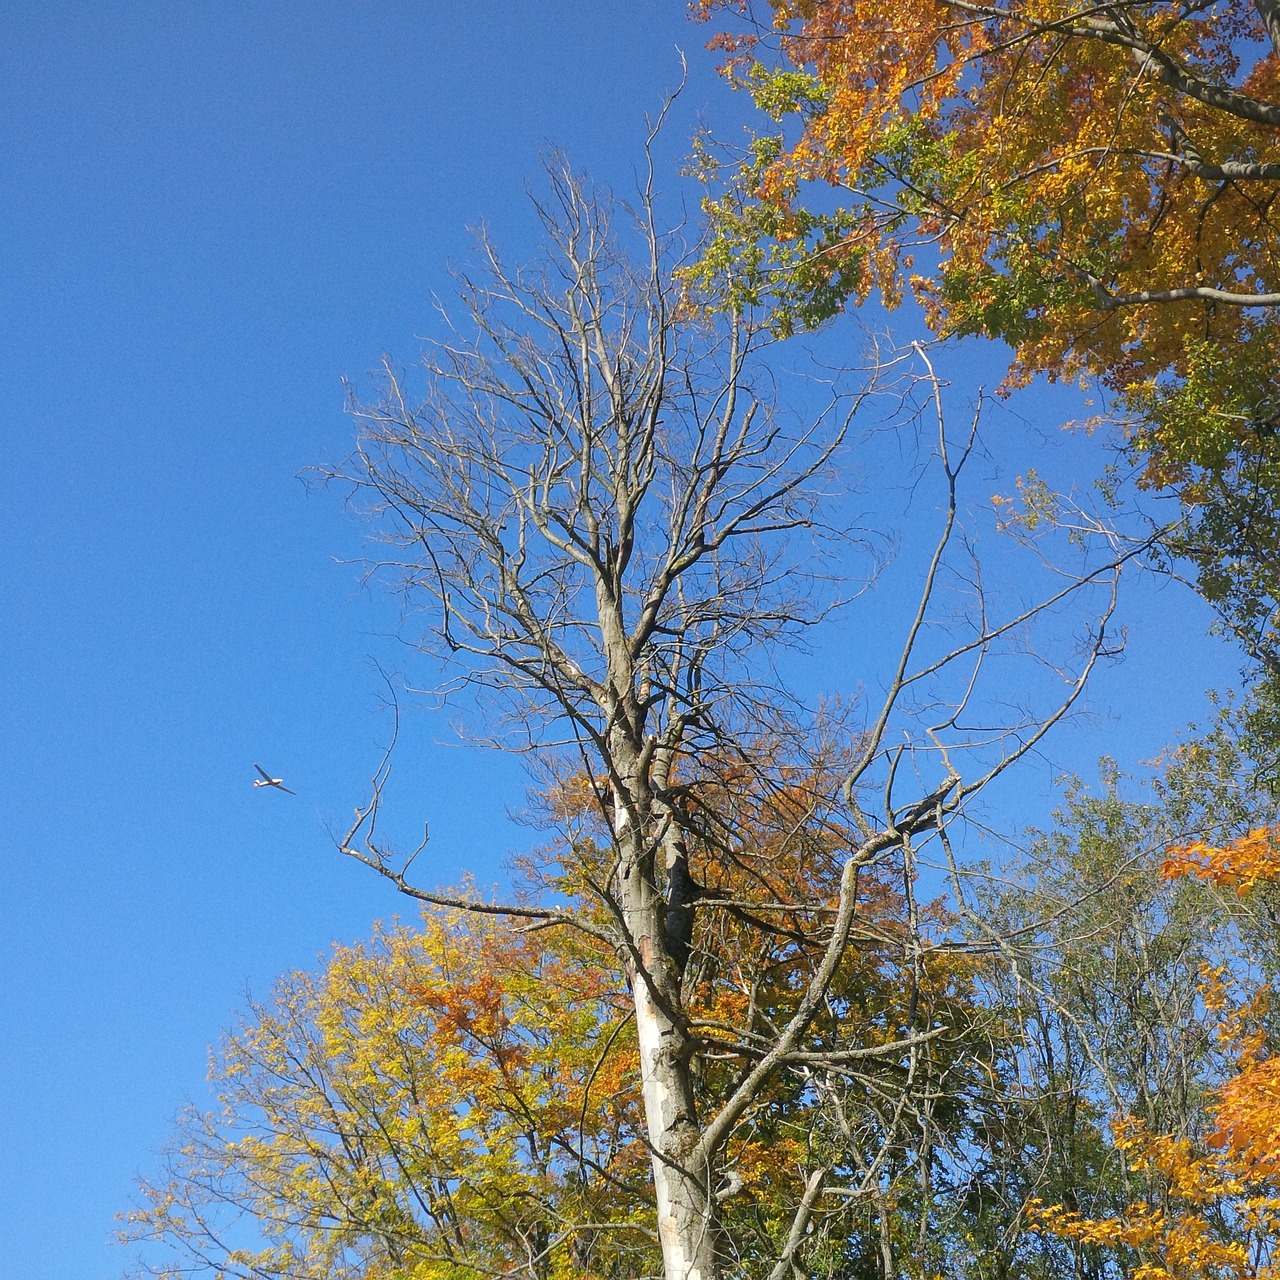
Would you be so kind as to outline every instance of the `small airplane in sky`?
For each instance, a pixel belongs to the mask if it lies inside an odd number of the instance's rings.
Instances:
[[[283,780],[279,778],[272,778],[260,765],[255,763],[254,767],[262,778],[253,780],[253,787],[273,787],[292,795],[298,794],[283,784]]]

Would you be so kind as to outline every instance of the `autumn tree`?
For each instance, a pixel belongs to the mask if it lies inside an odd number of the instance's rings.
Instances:
[[[1051,829],[1034,835],[1013,858],[964,884],[960,906],[974,938],[992,938],[1005,961],[983,971],[984,997],[1009,1025],[994,1061],[1001,1085],[985,1097],[976,1142],[983,1152],[967,1193],[975,1200],[974,1274],[1092,1278],[1130,1274],[1143,1258],[1122,1236],[1040,1232],[1044,1219],[1029,1205],[1054,1205],[1061,1221],[1118,1222],[1133,1204],[1160,1205],[1169,1188],[1155,1163],[1137,1159],[1130,1136],[1162,1134],[1188,1151],[1202,1149],[1215,1129],[1219,1090],[1236,1069],[1233,1047],[1220,1038],[1223,1000],[1206,997],[1204,974],[1251,989],[1262,974],[1275,973],[1275,896],[1262,887],[1242,898],[1220,877],[1160,874],[1173,868],[1168,850],[1217,869],[1211,850],[1258,848],[1258,824],[1275,822],[1274,743],[1255,734],[1254,708],[1246,701],[1224,703],[1206,729],[1169,751],[1147,779],[1127,777],[1105,761],[1100,787],[1090,790],[1076,782]],[[1245,1238],[1224,1218],[1217,1223],[1218,1240],[1238,1243]]]
[[[862,868],[848,950],[807,1033],[808,1053],[763,1086],[750,1117],[726,1146],[720,1237],[732,1274],[768,1274],[776,1266],[779,1243],[806,1199],[815,1200],[814,1166],[820,1159],[835,1195],[817,1199],[804,1240],[807,1267],[816,1272],[859,1272],[891,1276],[946,1252],[938,1227],[973,1130],[968,1107],[987,1080],[996,1029],[979,996],[986,961],[946,946],[952,919],[939,903],[918,902],[900,864],[878,861]],[[745,1069],[793,1015],[831,938],[831,918],[848,852],[857,842],[839,797],[850,759],[829,742],[806,769],[779,763],[761,788],[759,765],[737,758],[702,761],[699,781],[684,788],[680,800],[691,862],[697,868],[706,906],[696,919],[681,994],[695,1052],[694,1091],[701,1114],[713,1111],[731,1096]],[[528,868],[534,880],[589,904],[614,844],[591,789],[582,777],[556,793],[557,827],[570,833],[554,856]],[[933,1027],[933,1035],[912,1047],[912,1027]]]
[[[1267,1095],[1257,1035],[1259,1004],[1232,1012],[1232,1043],[1215,1044],[1213,1030],[1227,1010],[1227,974],[1274,936],[1275,919],[1263,899],[1279,862],[1268,829],[1249,828],[1262,809],[1247,716],[1230,710],[1210,733],[1176,751],[1144,800],[1124,800],[1114,774],[1100,796],[1074,795],[1053,830],[1037,837],[989,892],[961,894],[968,942],[957,948],[954,911],[914,900],[894,862],[864,867],[852,944],[812,1032],[816,1050],[776,1076],[728,1147],[720,1232],[730,1274],[767,1274],[819,1161],[841,1195],[822,1197],[809,1221],[802,1266],[806,1274],[1104,1277],[1141,1259],[1128,1206],[1166,1196],[1170,1161],[1229,1124],[1240,1131]],[[185,1115],[162,1176],[147,1184],[128,1231],[160,1276],[216,1271],[229,1277],[617,1277],[651,1276],[660,1266],[627,983],[611,951],[583,929],[517,928],[488,912],[433,906],[415,926],[381,929],[370,943],[336,949],[320,974],[292,974],[218,1047],[212,1071],[217,1107]],[[840,827],[838,791],[849,761],[830,746],[815,770],[782,769],[767,788],[741,759],[705,760],[701,784],[681,795],[692,857],[718,910],[699,913],[683,994],[697,1054],[692,1088],[703,1113],[721,1104],[744,1063],[733,1037],[763,1039],[789,1014],[828,936],[829,908],[853,834]],[[612,859],[612,837],[591,779],[579,774],[555,786],[542,801],[553,842],[516,870],[593,921],[604,918],[594,884]],[[1241,1219],[1218,1213],[1226,1193],[1218,1155],[1197,1187],[1218,1247],[1237,1257]],[[940,1032],[914,1055],[884,1054],[915,1022]],[[1251,1063],[1220,1095],[1224,1064],[1249,1036]],[[1175,832],[1183,841],[1167,870],[1195,872],[1163,879],[1155,872]],[[1115,1142],[1108,1120],[1130,1117]],[[1220,994],[1203,998],[1202,974]]]
[[[150,1274],[322,1280],[493,1275],[635,1277],[652,1273],[655,1252],[646,1153],[639,1139],[635,1047],[622,1033],[628,1017],[624,991],[594,941],[579,933],[523,934],[487,917],[439,909],[414,926],[382,929],[366,944],[337,948],[319,974],[292,973],[218,1046],[210,1073],[218,1105],[183,1115],[162,1176],[144,1184],[126,1236],[146,1248]]]
[[[861,948],[870,872],[891,867],[912,904],[921,847],[950,829],[971,799],[1033,749],[1077,700],[1094,665],[1109,651],[1119,555],[1103,535],[1101,556],[1059,574],[1044,600],[992,601],[963,533],[959,478],[974,449],[976,424],[949,434],[941,385],[921,350],[884,362],[851,391],[840,377],[807,387],[806,416],[776,400],[770,335],[747,308],[712,311],[675,282],[683,256],[679,238],[659,231],[651,180],[632,210],[594,192],[560,163],[550,167],[550,195],[536,205],[548,242],[541,261],[512,270],[482,236],[479,272],[459,276],[459,314],[425,359],[425,390],[418,393],[388,363],[381,399],[358,401],[359,451],[338,474],[369,507],[415,619],[432,619],[417,641],[449,666],[442,680],[471,689],[496,738],[525,751],[562,779],[582,775],[603,835],[571,898],[493,902],[437,893],[409,879],[411,860],[376,830],[386,770],[341,846],[419,900],[504,917],[514,927],[576,930],[615,956],[631,1002],[664,1274],[674,1280],[736,1275],[744,1245],[729,1220],[748,1175],[735,1164],[738,1142],[766,1121],[780,1089],[845,1097],[849,1080],[880,1077],[884,1132],[896,1133],[926,1087],[937,1042],[965,1032],[936,1004],[951,988],[947,940],[932,941],[917,903],[894,945],[908,960],[906,998],[874,1017],[844,986]],[[866,586],[849,578],[856,546],[840,493],[855,420],[878,385],[928,446],[921,466],[939,482],[939,538],[921,573],[919,605],[901,619],[903,643],[854,725],[828,717],[843,762],[820,809],[836,854],[820,888],[797,875],[746,874],[759,839],[741,809],[697,805],[732,759],[758,794],[785,793],[820,764],[822,727],[778,675],[781,652]],[[794,1275],[827,1208],[877,1195],[891,1149],[868,1126],[858,1173],[824,1143],[796,1143],[800,1191],[786,1211],[756,1224],[750,1271]],[[1026,697],[1011,709],[992,684],[1023,662]],[[730,890],[716,871],[718,858],[733,857],[753,892]],[[1093,593],[1077,628],[1062,628],[1062,612],[1082,591]],[[1027,639],[1048,618],[1057,643]],[[867,625],[883,632],[891,621],[874,607]],[[710,1005],[703,980],[719,975]]]
[[[158,1275],[177,1277],[208,1269],[229,1277],[436,1277],[482,1276],[639,1278],[661,1269],[641,1111],[629,992],[611,952],[582,930],[519,930],[489,914],[433,906],[414,927],[381,928],[369,943],[336,948],[319,974],[290,974],[217,1048],[212,1070],[217,1106],[184,1115],[161,1177],[145,1184],[126,1231]],[[805,1240],[812,1266],[866,1270],[888,1250],[891,1259],[911,1245],[915,1212],[930,1217],[927,1198],[945,1189],[945,1144],[961,1135],[953,1101],[991,1053],[974,995],[977,967],[962,955],[936,960],[923,984],[912,984],[906,902],[888,867],[864,872],[857,948],[832,988],[820,1035],[829,1044],[841,1039],[834,1017],[858,1011],[865,1054],[847,1062],[838,1097],[809,1070],[778,1077],[730,1146],[723,1236],[734,1244],[733,1268],[747,1274],[774,1266],[775,1236],[811,1189],[810,1165],[819,1151],[847,1184],[876,1168],[873,1195],[823,1205]],[[714,1107],[731,1089],[741,1056],[722,1051],[727,1032],[748,1022],[767,1027],[794,1012],[797,984],[827,936],[822,918],[840,872],[840,845],[829,822],[831,776],[800,777],[762,797],[740,766],[726,765],[714,790],[685,800],[707,814],[694,841],[715,843],[722,813],[735,807],[752,842],[705,853],[723,914],[702,923],[720,934],[694,942],[689,1024],[703,1047],[693,1085],[700,1108]],[[590,784],[579,776],[546,797],[564,834],[532,869],[589,915],[594,905],[581,889],[609,855]],[[917,1096],[901,1087],[902,1061],[877,1052],[911,1023],[906,1006],[912,998],[950,1028],[917,1064]],[[927,1143],[921,1122],[940,1130]],[[794,908],[779,920],[777,901]]]
[[[906,7],[881,0],[772,0],[758,4],[702,0],[698,14],[724,22],[728,10],[749,18],[719,40],[731,53],[729,72],[776,124],[755,139],[724,196],[709,203],[720,230],[706,264],[714,272],[733,261],[737,292],[773,299],[779,326],[811,325],[876,290],[892,304],[911,292],[939,334],[986,334],[1013,347],[1013,379],[1087,377],[1116,395],[1147,484],[1177,489],[1191,516],[1171,545],[1197,563],[1201,586],[1261,658],[1278,670],[1275,494],[1280,483],[1274,378],[1280,322],[1280,262],[1276,258],[1280,115],[1280,17],[1270,0],[1093,4],[1067,0],[1030,4],[935,0]]]
[[[1116,1143],[1134,1174],[1143,1177],[1146,1191],[1111,1217],[1092,1216],[1058,1204],[1032,1206],[1039,1228],[1050,1236],[1130,1256],[1132,1274],[1140,1280],[1168,1280],[1185,1277],[1243,1280],[1272,1280],[1280,1271],[1280,1064],[1270,1048],[1267,1023],[1274,992],[1269,982],[1241,994],[1226,966],[1205,964],[1200,975],[1201,998],[1218,1019],[1217,1037],[1235,1057],[1235,1070],[1212,1094],[1209,1131],[1202,1135],[1167,1132],[1129,1115],[1116,1124]],[[1219,846],[1200,840],[1170,850],[1162,871],[1168,880],[1195,879],[1230,889],[1246,899],[1280,878],[1277,828],[1268,825]]]
[[[1004,964],[992,964],[984,974],[984,997],[1008,1022],[997,1063],[1000,1085],[985,1097],[981,1121],[983,1156],[969,1193],[983,1206],[977,1243],[992,1263],[1003,1256],[1007,1270],[1028,1269],[1044,1276],[1104,1277],[1112,1260],[1078,1241],[1070,1248],[1029,1231],[1025,1205],[1034,1198],[1096,1217],[1119,1211],[1139,1190],[1112,1138],[1110,1122],[1119,1115],[1139,1117],[1155,1131],[1194,1136],[1205,1132],[1208,1092],[1220,1078],[1224,1060],[1212,1036],[1216,1020],[1198,992],[1200,969],[1239,957],[1243,948],[1230,916],[1213,893],[1190,881],[1164,882],[1157,872],[1168,845],[1193,830],[1226,829],[1226,812],[1216,811],[1205,770],[1178,758],[1135,799],[1123,793],[1135,784],[1107,767],[1098,794],[1075,787],[1052,829],[1036,836],[988,887],[972,886],[971,929],[977,938],[998,934]]]

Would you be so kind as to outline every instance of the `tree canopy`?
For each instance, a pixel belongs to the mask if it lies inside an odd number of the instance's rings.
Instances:
[[[1193,439],[1171,434],[1151,438],[1153,476],[1174,479],[1185,465],[1218,462],[1242,433],[1270,421],[1270,380],[1280,295],[1274,218],[1280,163],[1270,158],[1280,121],[1277,15],[1268,3],[1121,3],[1102,10],[1070,0],[1007,6],[936,0],[906,9],[890,4],[779,0],[767,7],[768,26],[723,41],[735,53],[729,67],[774,119],[797,121],[788,133],[760,140],[750,193],[762,204],[753,231],[772,232],[780,268],[807,254],[807,271],[841,278],[856,297],[878,286],[892,299],[911,287],[943,333],[988,333],[1012,344],[1020,374],[1084,372],[1133,397],[1157,398],[1191,381],[1216,413]],[[799,305],[809,276],[779,270],[776,283]],[[830,212],[808,184],[830,185],[840,208]],[[818,210],[806,221],[802,200],[807,189]],[[777,64],[758,56],[766,44],[779,55]],[[738,6],[707,1],[702,14]]]
[[[772,120],[736,165],[726,194],[707,203],[719,233],[706,262],[715,272],[734,262],[736,295],[771,299],[781,329],[818,323],[876,289],[892,305],[910,292],[940,335],[981,334],[1006,341],[1013,350],[1012,380],[1085,378],[1113,395],[1147,485],[1178,490],[1190,516],[1169,544],[1196,563],[1201,586],[1262,659],[1275,666],[1275,498],[1280,486],[1274,371],[1280,351],[1280,262],[1276,257],[1280,113],[1280,20],[1270,0],[1092,5],[1075,0],[1013,5],[934,0],[915,5],[841,0],[747,4],[701,0],[700,17],[723,22],[729,9],[750,19],[718,40],[730,53],[727,70]],[[723,169],[724,152],[705,144],[705,166]]]

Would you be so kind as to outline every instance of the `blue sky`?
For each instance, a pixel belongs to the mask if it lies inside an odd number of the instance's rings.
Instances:
[[[678,2],[313,3],[46,3],[11,6],[0,56],[0,160],[8,193],[1,215],[0,374],[4,385],[0,663],[0,791],[5,819],[0,958],[0,1275],[36,1280],[82,1280],[119,1274],[128,1256],[106,1242],[136,1174],[147,1171],[183,1098],[201,1096],[208,1047],[250,991],[403,908],[384,886],[336,855],[326,833],[361,799],[387,729],[371,659],[398,664],[392,604],[359,582],[360,534],[334,493],[307,494],[298,472],[343,454],[351,438],[340,379],[362,379],[386,351],[411,364],[449,263],[465,259],[468,227],[485,217],[517,256],[531,229],[521,193],[549,142],[621,190],[630,185],[645,114],[679,78],[678,43],[690,54],[690,81],[663,149],[672,172],[699,115],[715,123],[739,118]],[[1232,655],[1199,637],[1206,620],[1181,593],[1144,586],[1135,597],[1132,657],[1103,681],[1071,751],[1141,759],[1199,710],[1198,691],[1232,678]],[[499,879],[504,854],[531,837],[506,821],[524,786],[517,762],[453,745],[447,716],[413,717],[400,767],[402,811],[432,822],[424,879],[449,884],[467,867],[485,883]],[[251,789],[253,760],[286,777],[298,798]],[[1053,431],[1030,432],[1010,472],[1034,461]],[[1054,416],[1054,402],[1031,400],[1022,412]]]

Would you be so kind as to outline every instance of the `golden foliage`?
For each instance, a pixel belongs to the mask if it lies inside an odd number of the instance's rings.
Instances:
[[[635,1048],[621,1032],[628,1016],[610,966],[577,936],[523,933],[495,920],[442,910],[425,916],[419,929],[383,928],[369,944],[336,948],[320,975],[294,974],[221,1046],[212,1068],[219,1109],[187,1115],[164,1182],[143,1186],[144,1204],[129,1217],[129,1239],[162,1242],[179,1256],[214,1259],[226,1274],[338,1280],[346,1277],[436,1280],[501,1273],[577,1277],[645,1271],[653,1265],[647,1155],[637,1133]],[[247,1240],[235,1223],[246,1218],[254,1227]]]
[[[1198,841],[1169,850],[1162,867],[1162,875],[1169,880],[1186,875],[1223,887],[1230,887],[1243,896],[1252,891],[1259,881],[1280,880],[1280,829],[1268,826],[1255,829],[1224,846],[1212,846]]]
[[[709,206],[723,238],[744,243],[805,223],[805,208],[831,210],[802,255],[809,300],[792,293],[782,306],[811,322],[840,304],[812,282],[842,272],[850,254],[860,255],[863,271],[835,292],[860,297],[877,285],[891,304],[909,288],[941,333],[984,333],[1005,339],[1016,351],[1014,378],[1092,376],[1150,410],[1181,386],[1204,412],[1158,414],[1162,423],[1141,438],[1155,484],[1184,484],[1195,467],[1219,465],[1267,414],[1279,311],[1280,66],[1256,6],[1243,0],[1185,5],[1163,0],[1097,6],[1080,0],[1037,0],[977,5],[964,0],[768,0],[770,22],[718,44],[732,52],[727,71],[783,128],[766,163],[741,170],[756,214],[733,216],[729,205]],[[702,0],[694,7],[701,18],[746,6]]]

